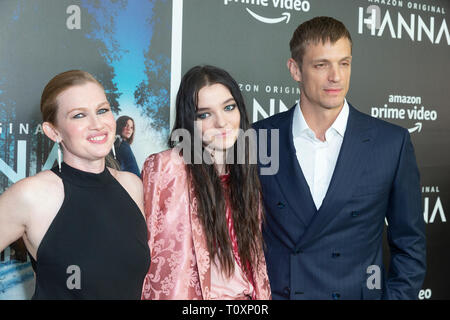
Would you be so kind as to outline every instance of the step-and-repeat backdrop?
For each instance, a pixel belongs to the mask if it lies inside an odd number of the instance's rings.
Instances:
[[[56,74],[69,69],[83,69],[95,75],[104,86],[116,116],[129,115],[135,120],[137,131],[132,147],[140,168],[146,156],[166,148],[165,144],[173,118],[174,97],[182,74],[194,65],[213,64],[228,70],[239,83],[245,98],[250,119],[256,121],[290,108],[299,99],[299,89],[288,73],[285,61],[290,57],[289,41],[294,30],[302,22],[319,15],[332,16],[344,22],[353,37],[353,56],[351,85],[347,100],[360,111],[407,128],[411,134],[421,175],[424,220],[426,225],[428,255],[427,260],[428,270],[419,299],[450,299],[450,279],[447,275],[450,265],[447,247],[450,243],[450,235],[446,211],[450,203],[450,103],[448,75],[450,71],[450,37],[449,26],[450,0],[211,0],[80,0],[1,0],[0,5],[0,193],[19,180],[51,167],[55,162],[54,144],[43,135],[40,125],[39,101],[42,90],[48,80]],[[18,241],[0,253],[0,299],[28,299],[34,289],[34,276],[22,241]],[[385,242],[387,261],[389,253]]]

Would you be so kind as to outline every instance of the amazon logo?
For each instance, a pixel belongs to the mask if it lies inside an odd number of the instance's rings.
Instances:
[[[303,0],[237,0],[224,0],[224,5],[237,4],[246,5],[246,10],[249,15],[253,18],[258,21],[266,24],[289,23],[292,14],[288,11],[309,12],[311,6],[309,1]],[[278,15],[272,16],[261,15],[255,7],[268,7],[271,6],[276,9],[280,9],[285,11]]]
[[[412,96],[397,94],[390,94],[388,97],[388,103],[386,103],[382,106],[373,106],[370,111],[370,115],[373,117],[383,119],[388,121],[393,120],[407,120],[415,123],[408,128],[409,133],[421,133],[423,125],[426,121],[435,122],[438,118],[438,114],[437,110],[426,107],[422,104],[422,97],[418,96]]]

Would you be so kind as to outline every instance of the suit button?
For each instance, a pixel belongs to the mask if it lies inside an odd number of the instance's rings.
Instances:
[[[332,298],[333,300],[337,300],[340,299],[340,293],[336,292],[333,292],[332,294]]]
[[[297,254],[303,253],[303,250],[301,249],[297,249],[296,251],[296,255]]]
[[[340,253],[338,252],[333,252],[332,255],[333,258],[337,258],[340,257]]]
[[[351,213],[352,218],[353,217],[355,217],[359,215],[359,213],[354,211]]]
[[[290,295],[290,288],[289,287],[286,287],[283,289],[283,293],[288,296]]]
[[[282,202],[278,202],[277,205],[277,206],[279,209],[283,209],[285,206]]]

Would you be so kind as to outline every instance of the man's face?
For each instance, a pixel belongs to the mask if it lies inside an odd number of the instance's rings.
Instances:
[[[344,99],[349,89],[351,70],[351,46],[350,41],[346,38],[342,38],[333,44],[331,42],[312,44],[306,46],[301,68],[294,61],[288,62],[292,77],[297,81],[302,82],[301,99],[301,105],[306,104],[312,107],[330,109],[343,107]]]

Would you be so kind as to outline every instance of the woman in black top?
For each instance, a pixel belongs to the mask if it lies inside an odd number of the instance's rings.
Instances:
[[[110,152],[115,136],[115,121],[101,84],[87,72],[72,70],[55,76],[44,89],[41,100],[41,110],[44,122],[42,127],[45,134],[60,146],[64,162],[59,161],[59,166],[22,180],[10,187],[0,198],[0,251],[22,236],[30,255],[36,275],[36,287],[33,299],[140,299],[143,280],[150,263],[146,223],[142,212],[143,198],[141,181],[135,175],[105,167],[105,156]]]

